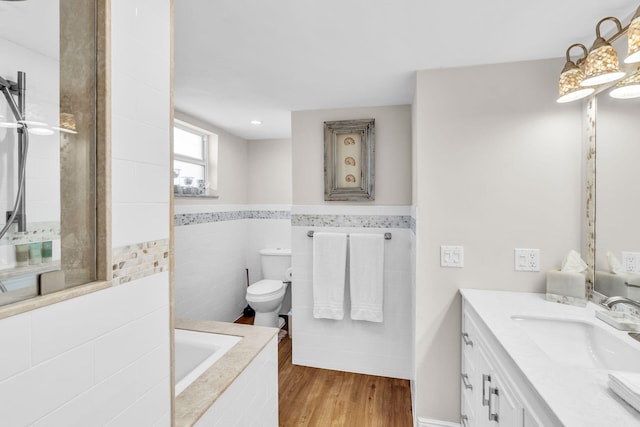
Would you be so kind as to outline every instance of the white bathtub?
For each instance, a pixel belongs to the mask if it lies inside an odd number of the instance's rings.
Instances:
[[[179,394],[185,389],[213,364],[238,342],[242,339],[242,337],[193,331],[180,329],[175,329],[175,396]]]

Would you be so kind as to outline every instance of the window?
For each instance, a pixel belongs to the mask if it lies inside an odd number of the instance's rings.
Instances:
[[[213,196],[216,188],[216,178],[217,174],[215,170],[216,162],[211,160],[217,158],[217,135],[176,119],[174,129],[174,158],[173,162],[174,176],[174,193],[178,196]]]

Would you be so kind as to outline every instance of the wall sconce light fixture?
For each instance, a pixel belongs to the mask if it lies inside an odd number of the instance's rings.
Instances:
[[[636,72],[627,77],[616,84],[614,88],[610,93],[610,97],[621,99],[628,99],[640,97],[640,71],[636,71]]]
[[[640,62],[640,6],[627,26],[623,27],[620,21],[614,17],[607,17],[600,20],[596,26],[596,38],[588,54],[583,44],[574,44],[569,47],[566,53],[567,61],[561,73],[559,81],[559,96],[556,102],[563,103],[578,100],[590,95],[596,91],[597,86],[610,84],[623,78],[610,93],[611,97],[623,99],[640,97],[640,69],[625,78],[626,72],[621,69],[617,53],[611,43],[627,33],[628,45],[627,58],[623,61],[627,64]],[[608,39],[601,36],[600,26],[606,21],[614,22],[618,31]],[[575,47],[581,47],[585,53],[585,57],[579,59],[574,63],[570,58],[570,51]]]
[[[596,27],[596,39],[593,44],[585,61],[585,79],[581,82],[581,86],[594,86],[614,81],[624,77],[626,73],[620,69],[617,53],[610,43],[601,36],[600,29],[600,25],[604,22],[609,20],[615,22],[619,32],[622,32],[622,26],[619,20],[613,17],[607,17],[599,21]]]
[[[595,92],[594,87],[585,87],[581,86],[581,82],[584,80],[585,76],[580,66],[572,61],[570,55],[571,50],[575,47],[581,47],[584,53],[584,56],[576,62],[581,63],[586,57],[588,52],[585,46],[581,44],[573,44],[566,50],[566,62],[559,79],[559,96],[556,101],[559,103],[564,103],[574,101],[588,96]]]
[[[640,62],[640,6],[632,18],[628,28],[628,49],[627,58],[623,61],[628,64]]]

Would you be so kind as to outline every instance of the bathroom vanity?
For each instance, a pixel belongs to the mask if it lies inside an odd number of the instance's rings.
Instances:
[[[579,427],[594,426],[640,426],[640,414],[608,388],[608,373],[616,370],[640,372],[640,343],[630,338],[626,332],[617,330],[595,317],[595,311],[602,309],[591,302],[584,308],[545,301],[544,294],[475,290],[460,290],[462,297],[461,372],[461,419],[463,427],[489,426],[530,427],[573,426]]]

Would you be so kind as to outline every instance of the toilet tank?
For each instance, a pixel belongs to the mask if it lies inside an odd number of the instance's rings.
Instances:
[[[275,248],[267,248],[259,251],[261,257],[262,279],[269,279],[286,281],[289,280],[286,276],[286,272],[291,266],[291,249]]]

